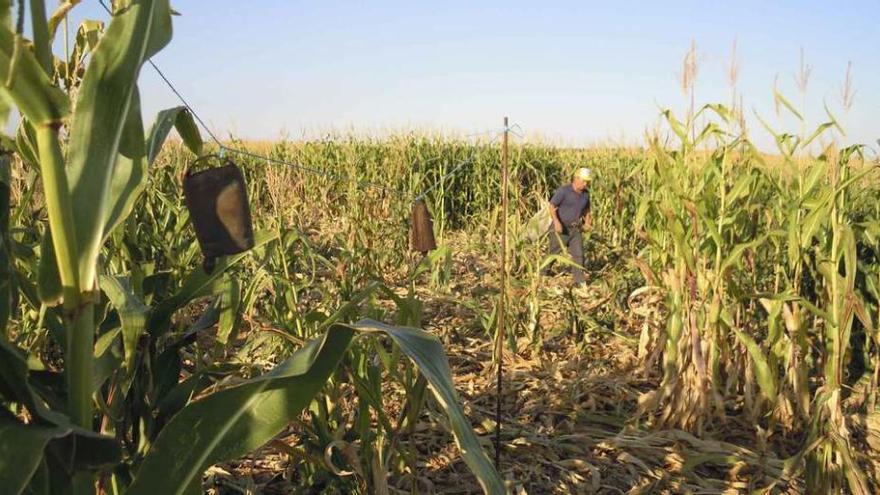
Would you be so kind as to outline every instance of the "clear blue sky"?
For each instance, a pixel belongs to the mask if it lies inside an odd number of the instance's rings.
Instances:
[[[798,100],[794,78],[802,46],[813,69],[808,95],[807,119],[817,124],[823,118],[822,101],[837,109],[847,61],[852,61],[856,94],[855,105],[845,120],[851,141],[873,143],[880,135],[880,2],[777,2],[757,1],[715,2],[713,8],[696,1],[659,5],[666,2],[380,1],[366,2],[263,0],[178,0],[171,3],[183,15],[174,18],[174,40],[154,59],[218,134],[257,139],[314,136],[333,129],[373,133],[415,128],[466,133],[499,126],[505,114],[531,134],[570,144],[640,140],[646,127],[654,126],[661,106],[681,110],[685,105],[676,77],[691,39],[696,41],[702,65],[697,87],[698,101],[730,101],[726,72],[733,40],[737,39],[741,73],[739,86],[748,109],[755,109],[771,123],[795,125],[774,115],[772,93],[773,81],[794,100]],[[147,66],[140,77],[147,121],[159,109],[177,104],[174,96]],[[107,17],[95,0],[87,0],[75,10],[75,19]]]

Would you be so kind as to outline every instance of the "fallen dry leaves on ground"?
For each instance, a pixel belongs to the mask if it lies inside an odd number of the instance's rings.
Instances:
[[[766,487],[774,493],[801,493],[800,483],[784,474],[785,464],[774,453],[772,445],[760,451],[753,426],[738,423],[735,417],[700,438],[679,430],[652,430],[650,418],[637,416],[639,396],[658,385],[644,348],[659,314],[660,299],[645,291],[624,295],[629,307],[621,307],[607,279],[615,260],[594,261],[586,291],[572,295],[567,274],[546,278],[541,284],[540,343],[519,334],[515,352],[505,351],[501,472],[512,494],[744,493]],[[493,345],[478,323],[478,315],[461,300],[488,306],[497,282],[492,274],[495,267],[474,253],[454,254],[454,273],[448,291],[440,294],[423,287],[418,292],[424,304],[424,327],[442,337],[461,401],[490,458],[494,450],[496,390]],[[479,484],[460,459],[445,420],[430,402],[411,435],[403,440],[415,446],[419,454],[415,476],[419,493],[458,494],[479,493]],[[206,483],[215,493],[313,493],[295,486],[285,440],[295,438],[292,430],[246,459],[210,468]],[[388,480],[394,493],[410,493],[414,478],[409,474]],[[386,398],[392,413],[400,407],[393,392]]]

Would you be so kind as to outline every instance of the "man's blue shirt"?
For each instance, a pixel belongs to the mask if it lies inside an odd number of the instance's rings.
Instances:
[[[550,203],[557,208],[557,214],[561,223],[566,226],[571,226],[579,223],[590,209],[590,200],[589,189],[578,193],[570,183],[558,188],[550,200]]]

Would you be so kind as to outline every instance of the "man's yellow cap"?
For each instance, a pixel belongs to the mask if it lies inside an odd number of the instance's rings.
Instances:
[[[577,170],[575,174],[576,177],[586,182],[590,182],[592,179],[592,173],[590,169],[585,167],[582,167]]]

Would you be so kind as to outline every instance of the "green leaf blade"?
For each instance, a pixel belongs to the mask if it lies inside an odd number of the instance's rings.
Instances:
[[[333,325],[322,339],[311,341],[271,372],[237,386],[213,394],[189,405],[173,417],[153,444],[127,493],[133,495],[161,493],[170,494],[183,494],[195,482],[199,480],[204,470],[213,463],[240,456],[259,447],[276,435],[310,403],[336,368],[354,335],[353,328],[341,325]]]
[[[114,16],[103,37],[93,53],[81,86],[70,136],[68,171],[72,203],[78,205],[73,213],[79,258],[79,284],[85,288],[92,287],[96,280],[96,263],[109,213],[109,191],[124,130],[131,111],[138,112],[136,98],[136,83],[142,64],[168,43],[171,37],[171,19],[167,0],[135,0]]]
[[[485,493],[494,494],[505,494],[504,484],[482,448],[461,406],[452,381],[452,373],[440,340],[435,336],[424,331],[411,328],[392,326],[369,320],[363,320],[354,326],[357,330],[371,332],[381,332],[388,335],[418,367],[423,376],[427,379],[431,391],[448,416],[455,441],[465,462],[477,478]]]

